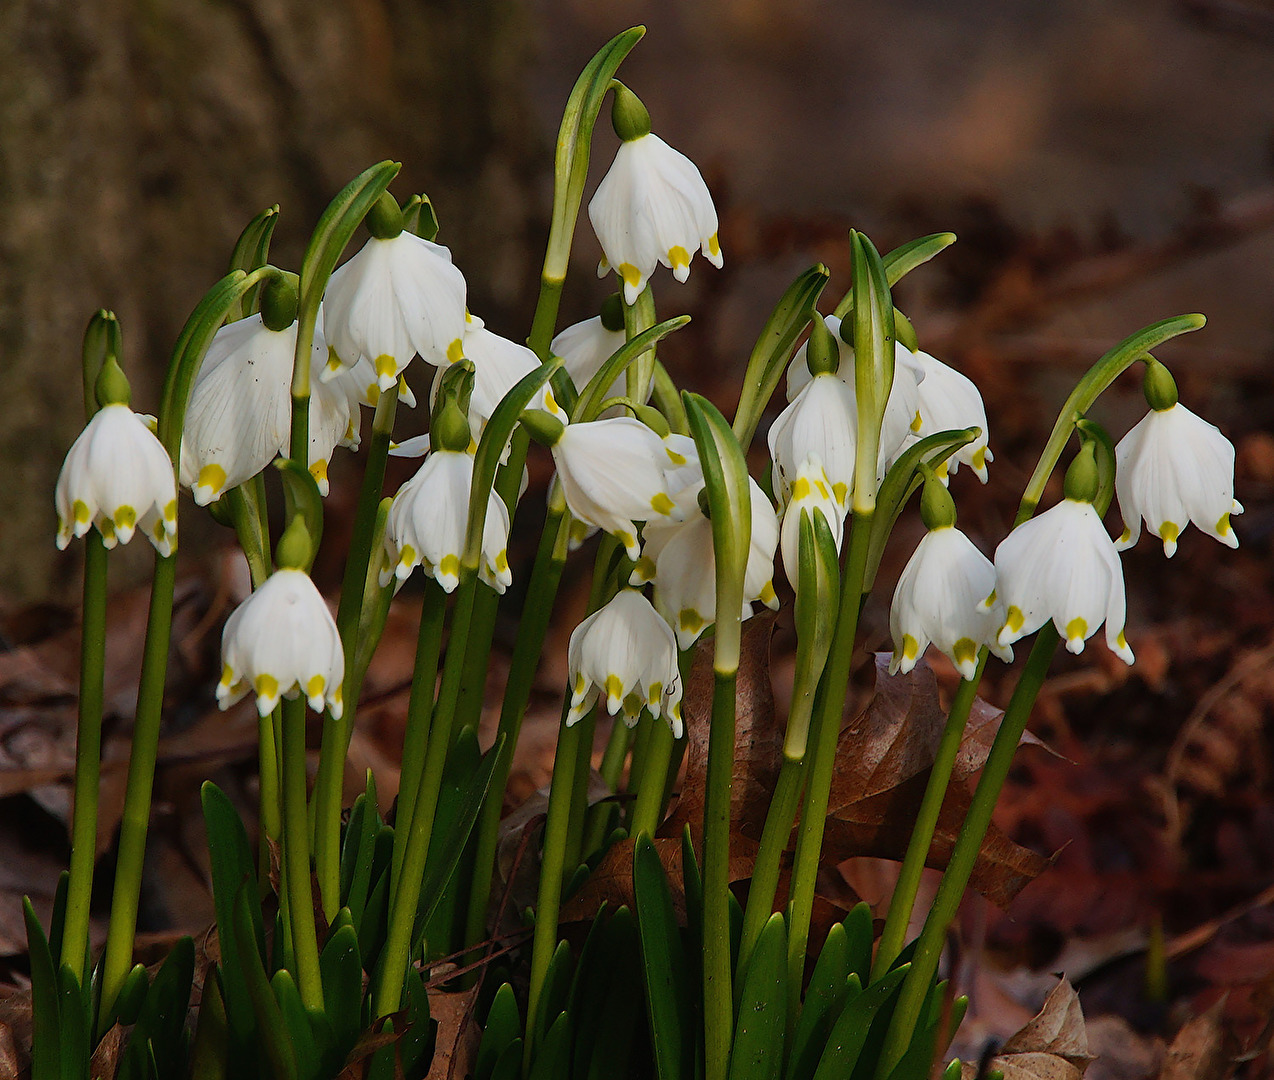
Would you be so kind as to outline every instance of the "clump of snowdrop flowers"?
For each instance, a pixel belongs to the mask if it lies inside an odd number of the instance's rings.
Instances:
[[[113,355],[108,357],[97,380],[97,395],[100,407],[68,452],[57,481],[55,499],[58,516],[57,547],[64,550],[73,538],[81,538],[95,525],[106,548],[129,542],[139,527],[163,557],[170,555],[175,548],[177,524],[176,485],[170,457],[148,424],[147,418],[131,411],[129,385]]]
[[[644,537],[646,546],[629,580],[635,587],[653,580],[655,608],[673,625],[680,649],[688,649],[715,620],[716,614],[716,583],[712,523],[703,508],[706,500],[704,483],[701,479],[677,494],[674,501],[676,510],[668,522],[648,524]],[[753,615],[752,603],[759,602],[774,610],[780,605],[773,586],[773,564],[780,537],[779,520],[768,498],[754,480],[749,478],[750,503],[752,512],[751,539],[744,578],[742,619]]]
[[[429,435],[432,447],[415,476],[400,488],[391,505],[385,529],[384,560],[379,576],[382,587],[396,577],[401,584],[418,564],[449,594],[458,586],[467,528],[474,462],[468,450],[472,439],[463,408],[455,395],[444,392]],[[501,595],[513,579],[506,552],[511,518],[502,499],[491,490],[484,523],[479,578]]]
[[[926,479],[921,500],[921,516],[928,531],[902,572],[893,597],[890,620],[894,649],[889,672],[908,674],[930,644],[949,657],[964,680],[975,678],[978,649],[986,643],[1004,661],[1012,661],[1012,649],[998,642],[999,611],[992,604],[982,609],[978,603],[996,589],[996,568],[955,525],[955,505],[940,478],[932,474]]]
[[[250,692],[255,693],[258,713],[267,717],[283,697],[292,698],[302,693],[316,713],[328,709],[337,720],[343,712],[342,695],[345,661],[339,633],[328,607],[304,568],[309,561],[310,540],[302,518],[298,514],[280,540],[276,554],[279,568],[228,617],[222,636],[223,674],[215,692],[220,706],[224,710]]]
[[[1126,606],[1123,576],[1118,553],[1092,502],[1097,489],[1097,473],[1092,442],[1086,440],[1066,474],[1065,499],[1049,510],[1019,525],[1000,543],[995,553],[996,589],[984,599],[982,606],[987,609],[998,600],[1006,615],[995,642],[1004,647],[1039,629],[1051,619],[1072,654],[1082,652],[1086,640],[1105,622],[1108,648],[1130,665],[1135,659],[1124,634]]]
[[[603,277],[612,267],[622,279],[625,303],[634,304],[658,264],[670,267],[679,283],[688,279],[691,258],[697,247],[717,269],[723,265],[718,235],[718,219],[710,194],[696,165],[651,132],[649,114],[638,98],[622,84],[614,83],[612,125],[622,141],[610,168],[590,202],[587,212],[604,253],[597,272]]]
[[[464,278],[446,248],[403,229],[402,214],[394,198],[386,192],[367,215],[366,223],[372,235],[361,250],[333,273],[325,293],[326,331],[334,353],[323,373],[329,379],[344,366],[353,367],[362,356],[373,365],[381,392],[389,389],[414,356],[438,367],[463,357],[466,291]]]
[[[291,434],[291,383],[298,330],[295,276],[281,274],[262,287],[260,313],[222,327],[212,341],[194,382],[183,430],[180,477],[198,505],[206,505],[261,472],[276,456],[288,450]],[[358,393],[355,379],[348,373],[324,386],[317,376],[328,350],[321,325],[316,325],[312,341],[308,464],[322,494],[328,494],[327,466],[336,445],[358,446]]]
[[[674,633],[639,590],[623,589],[607,604],[582,621],[572,633],[567,651],[572,695],[567,721],[568,727],[583,717],[604,692],[609,715],[621,714],[629,727],[636,723],[643,709],[655,717],[662,715],[678,738],[684,733],[680,707],[682,692],[679,676]]]
[[[1120,551],[1133,547],[1139,538],[1143,519],[1151,531],[1163,541],[1165,556],[1174,555],[1180,533],[1190,523],[1227,546],[1237,548],[1238,542],[1229,518],[1244,511],[1242,505],[1234,499],[1235,448],[1218,429],[1179,403],[1174,379],[1163,365],[1148,357],[1143,388],[1151,410],[1116,446],[1116,491],[1126,530],[1116,543]]]

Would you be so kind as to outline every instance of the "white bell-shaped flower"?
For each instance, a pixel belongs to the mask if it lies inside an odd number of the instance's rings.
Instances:
[[[816,457],[830,484],[838,515],[842,522],[849,508],[856,460],[857,414],[854,388],[834,373],[812,377],[774,422],[769,430],[768,441],[782,498],[787,501],[793,497],[791,490],[800,470],[811,455]]]
[[[975,383],[962,373],[922,351],[912,355],[923,373],[918,389],[918,408],[921,421],[919,435],[928,435],[943,431],[978,427],[982,433],[970,443],[960,448],[949,460],[948,469],[953,472],[964,462],[984,484],[988,479],[987,463],[995,459],[988,447],[988,428],[985,407],[980,393]]]
[[[469,421],[475,440],[480,437],[485,425],[500,402],[522,378],[541,366],[537,355],[527,347],[487,330],[481,319],[471,315],[467,317],[463,339],[463,357],[474,364],[474,380],[469,409]],[[567,419],[565,412],[556,401],[550,387],[546,385],[536,395],[528,407],[540,409],[563,421]],[[431,407],[436,398],[446,367],[440,367],[431,386],[430,399]]]
[[[654,580],[654,607],[673,625],[680,649],[688,649],[716,619],[715,562],[711,522],[699,508],[699,494],[705,485],[701,479],[675,496],[676,517],[685,514],[684,520],[648,524],[645,533],[645,548],[629,580],[635,587]],[[780,537],[779,521],[771,503],[757,483],[749,478],[752,517],[751,540],[744,580],[744,600],[741,615],[745,620],[753,614],[752,603],[759,602],[774,610],[780,605],[773,586],[774,560]]]
[[[884,413],[878,455],[878,482],[896,459],[921,429],[920,400],[920,386],[926,375],[920,361],[902,343],[896,343],[894,376]],[[854,349],[840,337],[841,320],[834,316],[826,316],[825,321],[838,347],[839,364],[835,375],[850,388],[851,398],[855,384]],[[808,365],[807,343],[800,347],[789,366],[786,391],[789,402],[793,403],[812,380]],[[824,464],[835,482],[836,474],[825,457]],[[857,409],[855,400],[855,416],[854,439],[857,431]]]
[[[402,582],[418,564],[448,593],[457,588],[466,534],[474,461],[468,453],[444,450],[429,452],[415,476],[399,489],[391,505],[385,531],[385,559],[379,576],[382,587],[395,577]],[[480,579],[500,594],[513,580],[506,553],[510,523],[508,510],[497,494],[489,493],[479,570]]]
[[[333,273],[324,296],[327,336],[341,364],[352,368],[362,356],[372,364],[381,390],[388,390],[415,355],[438,367],[461,358],[465,318],[466,285],[447,248],[405,231],[389,239],[370,238],[361,250]],[[325,378],[334,372],[327,367]]]
[[[694,163],[649,131],[649,115],[627,88],[616,91],[616,129],[623,139],[611,166],[589,204],[588,213],[603,252],[599,277],[614,268],[622,279],[625,301],[633,305],[658,264],[670,267],[680,283],[688,279],[691,258],[697,247],[715,267],[722,267],[717,214],[706,184]],[[627,127],[620,121],[621,96],[644,117],[635,122],[635,110]]]
[[[183,428],[180,476],[183,485],[189,487],[197,505],[206,505],[256,475],[281,453],[287,453],[291,435],[291,381],[297,335],[296,323],[276,332],[265,325],[259,313],[222,327],[213,339],[194,382]],[[318,372],[328,352],[321,323],[315,329],[311,355],[310,440],[308,463],[322,493],[327,494],[327,468],[335,445],[358,445],[356,384],[346,377],[322,387]]]
[[[998,600],[1006,614],[996,642],[1005,647],[1038,629],[1051,619],[1072,654],[1082,652],[1086,640],[1105,622],[1107,645],[1129,665],[1135,659],[1125,637],[1126,604],[1122,569],[1117,551],[1091,502],[1067,498],[1044,513],[1016,527],[999,545],[995,553],[996,589],[981,604],[987,609]]]
[[[255,693],[259,715],[268,716],[283,695],[290,698],[301,692],[317,713],[327,707],[338,720],[343,712],[342,693],[345,664],[339,633],[327,605],[307,574],[300,569],[282,568],[274,572],[227,620],[222,638],[223,673],[215,694],[223,710],[251,691]]]
[[[805,511],[811,515],[820,514],[828,525],[838,551],[842,545],[844,508],[835,498],[833,486],[816,454],[810,453],[802,463],[791,484],[788,502],[783,514],[781,527],[780,546],[785,571],[789,581],[795,588],[799,580],[800,532],[801,512]]]
[[[572,694],[567,726],[577,723],[604,692],[609,715],[621,713],[629,727],[636,723],[643,709],[655,717],[664,716],[676,737],[682,736],[681,700],[682,690],[678,671],[676,642],[671,628],[638,590],[622,589],[611,601],[582,621],[572,633],[567,651]]]
[[[107,549],[129,541],[139,527],[161,555],[170,555],[175,545],[177,524],[176,485],[170,458],[142,415],[133,412],[127,404],[113,403],[100,408],[70,448],[58,478],[54,497],[58,516],[57,547],[64,550],[73,538],[83,537],[95,524]]]
[[[581,391],[609,357],[626,343],[626,335],[622,325],[617,330],[607,329],[600,315],[566,327],[552,339],[550,351],[563,359],[565,368],[577,390]],[[607,397],[619,396],[625,393],[625,380],[622,375],[608,390]]]
[[[1012,661],[1012,650],[996,641],[1000,620],[995,608],[980,608],[980,602],[996,589],[996,568],[961,531],[951,524],[928,530],[902,572],[894,594],[889,623],[894,644],[890,673],[909,673],[930,643],[950,658],[963,679],[972,679],[976,671],[978,649],[986,643],[1001,660]]]
[[[569,511],[575,518],[612,534],[623,544],[629,557],[635,560],[641,555],[634,522],[669,520],[674,508],[667,477],[670,470],[685,463],[674,460],[675,453],[655,431],[630,416],[566,425],[552,452]]]
[[[1141,534],[1142,520],[1163,541],[1165,556],[1173,556],[1179,535],[1189,523],[1233,549],[1239,544],[1230,522],[1231,515],[1242,513],[1244,508],[1234,498],[1235,448],[1217,428],[1178,403],[1161,410],[1152,409],[1116,446],[1116,492],[1126,528],[1116,544],[1120,551],[1134,546]]]

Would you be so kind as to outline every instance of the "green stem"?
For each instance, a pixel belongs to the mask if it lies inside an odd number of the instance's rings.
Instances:
[[[400,782],[396,811],[391,880],[391,891],[399,880],[418,791],[422,783],[429,736],[447,595],[433,577],[426,577],[401,760]]]
[[[528,585],[511,659],[497,735],[504,735],[490,785],[476,829],[474,874],[466,923],[466,944],[473,945],[484,939],[504,796],[525,710],[532,690],[566,557],[569,519],[563,504],[550,507]]]
[[[714,670],[714,689],[705,783],[703,877],[704,938],[704,1011],[706,1070],[707,1080],[725,1080],[733,1036],[733,1011],[729,901],[729,860],[731,785],[734,760],[737,666],[731,671]]]
[[[565,867],[574,772],[582,741],[582,724],[566,725],[568,702],[564,702],[555,755],[545,828],[535,920],[527,1011],[526,1040],[524,1048],[524,1074],[528,1074],[537,1048],[533,1041],[537,1012],[545,978],[558,941],[558,920]]]
[[[400,816],[395,828],[409,830],[406,846],[403,852],[401,874],[393,887],[386,944],[382,953],[380,979],[374,1000],[377,1017],[396,1012],[400,1005],[403,979],[409,961],[412,932],[430,844],[447,756],[450,747],[456,700],[454,681],[462,667],[463,643],[466,639],[472,610],[474,576],[460,583],[452,619],[442,685],[428,734],[428,741],[410,820]],[[448,672],[452,679],[451,693],[448,697]]]
[[[561,276],[552,276],[547,264],[541,279],[541,286],[528,341],[529,346],[543,362],[549,358],[549,347],[554,335],[557,316],[564,284],[564,267]],[[569,250],[569,236],[566,246]]]
[[[1007,778],[1018,745],[1060,639],[1051,621],[1041,628],[1004,715],[983,768],[964,823],[955,844],[905,977],[878,1064],[876,1077],[888,1077],[907,1050],[934,977],[949,928],[955,918],[966,887],[971,876],[1001,790]]]
[[[339,909],[340,829],[345,763],[356,716],[361,679],[354,671],[366,583],[398,397],[397,385],[380,394],[376,405],[367,460],[346,561],[337,618],[347,669],[343,715],[339,721],[329,718],[324,725],[314,794],[315,808],[315,863],[325,917],[331,921]]]
[[[632,751],[625,791],[630,796],[635,796],[638,789],[640,778],[644,775],[651,745],[655,722],[648,716],[641,716],[633,732]],[[636,807],[634,798],[627,810],[628,834],[634,837],[633,820]]]
[[[653,837],[663,817],[664,795],[675,743],[675,739],[671,728],[661,716],[653,719],[641,776],[636,788],[636,800],[632,817],[632,835],[636,836],[645,831]]]
[[[322,1010],[324,1004],[312,897],[306,779],[306,699],[300,695],[282,702],[283,731],[282,746],[283,802],[283,856],[286,867],[285,899],[290,915],[297,984],[304,1004],[309,1009]]]
[[[804,777],[803,759],[784,755],[767,815],[748,891],[737,967],[741,975],[746,974],[746,964],[772,911],[781,873],[782,854],[786,850],[800,801]]]
[[[100,533],[93,527],[86,538],[83,595],[80,683],[70,869],[60,964],[69,964],[81,985],[85,985],[84,968],[88,947],[90,906],[96,850],[101,739],[104,687],[107,554]]]
[[[271,561],[269,553],[269,538],[262,526],[262,515],[259,511],[254,493],[250,495],[245,489],[245,484],[225,492],[224,498],[233,520],[237,537],[249,566],[251,583],[254,590],[262,585],[271,573]]]
[[[979,681],[989,653],[984,649],[974,678],[961,681],[953,701],[894,890],[872,968],[871,980],[875,981],[887,973],[902,950],[922,875],[930,849],[941,809],[960,747]]]
[[[268,881],[270,865],[269,840],[279,841],[281,834],[282,815],[280,797],[279,743],[276,737],[276,726],[282,722],[277,707],[273,715],[258,717],[259,781],[259,811],[260,825],[259,862],[260,876],[263,884]]]
[[[623,304],[626,339],[630,341],[640,333],[654,326],[657,322],[652,287],[647,284],[633,305]],[[626,373],[627,396],[635,401],[644,403],[655,372],[656,351],[652,348],[633,361],[628,367]]]
[[[584,851],[585,826],[588,815],[588,791],[592,768],[592,755],[597,721],[598,709],[594,707],[578,721],[580,750],[576,757],[572,788],[571,802],[564,867],[563,887],[569,884],[571,878],[588,853]]]
[[[814,738],[807,753],[807,783],[798,833],[788,911],[788,966],[789,1018],[795,1018],[799,1007],[812,908],[828,804],[858,622],[873,514],[870,510],[854,512],[842,584],[839,614],[820,690],[815,703],[816,716]]]
[[[613,723],[599,768],[599,775],[611,792],[618,792],[624,762],[632,740],[633,730],[618,717]],[[608,799],[591,808],[585,836],[585,851],[596,851],[601,847],[610,833],[617,814],[617,806],[613,800]]]
[[[131,967],[160,725],[166,676],[175,582],[175,556],[157,556],[153,581],[119,840],[115,879],[103,969],[100,1016],[108,1016]]]

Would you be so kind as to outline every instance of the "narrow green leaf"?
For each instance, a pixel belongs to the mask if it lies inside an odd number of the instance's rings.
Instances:
[[[490,1074],[489,1080],[518,1080],[521,1072],[523,1042],[522,1038],[516,1038],[501,1053]]]
[[[749,446],[761,416],[780,381],[800,335],[808,324],[818,301],[830,277],[828,269],[820,264],[803,272],[787,289],[768,318],[753,348],[747,367],[732,429],[741,445]]]
[[[787,996],[787,937],[784,916],[775,912],[767,922],[749,959],[740,997],[733,1045],[730,1051],[730,1080],[779,1080],[783,1067]]]
[[[831,928],[814,967],[795,1029],[788,1057],[786,1080],[811,1080],[829,1033],[850,995],[849,944],[845,926],[838,923]]]
[[[234,904],[234,933],[231,941],[254,1013],[260,1048],[269,1062],[274,1080],[299,1080],[298,1064],[289,1034],[290,1026],[285,1020],[262,963],[261,955],[253,941],[255,927],[256,905],[255,896],[250,894],[251,886],[246,884],[240,888]]]
[[[356,928],[361,928],[368,897],[377,835],[382,825],[377,807],[375,782],[371,770],[367,770],[367,790],[358,796],[346,832],[341,863],[342,885],[341,895]],[[357,812],[357,830],[355,826]]]
[[[342,1060],[355,1043],[360,1032],[360,1011],[362,996],[362,968],[357,932],[350,923],[331,931],[320,955],[320,971],[324,995],[325,1013],[332,1027],[334,1043],[339,1047]],[[348,918],[348,909],[342,909],[342,914]]]
[[[928,261],[956,241],[955,233],[945,232],[929,235],[906,243],[884,255],[882,261],[887,282],[891,287],[912,270]],[[853,289],[851,288],[838,304],[833,313],[837,318],[842,318],[851,310],[853,302]]]
[[[570,1043],[572,1027],[569,1012],[562,1012],[557,1018],[542,1041],[537,1052],[527,1080],[559,1080],[568,1075],[570,1056]]]
[[[114,1006],[115,1018],[121,1025],[130,1026],[137,1023],[150,986],[149,974],[143,964],[139,963],[132,968],[121,987]]]
[[[683,315],[663,321],[638,334],[619,348],[603,364],[583,388],[570,412],[572,422],[595,420],[609,394],[609,389],[633,361],[656,345],[660,340],[689,323],[691,317]]]
[[[88,1077],[91,1035],[88,996],[81,987],[74,969],[68,964],[62,964],[57,974],[60,1011],[59,1047],[63,1080],[84,1080]]]
[[[491,1080],[498,1062],[502,1056],[516,1040],[519,1044],[518,1060],[520,1065],[520,1037],[522,1028],[518,1005],[511,985],[505,981],[497,990],[487,1017],[475,1062],[474,1080]]]
[[[287,970],[278,970],[269,982],[295,1058],[298,1080],[318,1080],[320,1061],[320,1050],[312,1036],[310,1020],[294,979]]]
[[[219,982],[214,971],[210,970],[204,981],[201,1000],[197,1015],[191,1058],[191,1080],[228,1080],[229,1055],[228,1051],[229,1029]],[[235,1080],[249,1080],[246,1075]]]
[[[428,994],[421,972],[413,970],[407,973],[403,983],[407,1003],[406,1012],[406,1030],[397,1045],[399,1058],[405,1080],[424,1080],[435,1052],[438,1023],[431,1018]]]
[[[609,954],[609,936],[607,932],[611,917],[608,904],[603,902],[593,920],[575,966],[567,1000],[566,1008],[575,1019],[576,1036],[573,1041],[572,1056],[576,1073],[582,1073],[582,1066],[590,1058],[601,1006],[617,959]]]
[[[475,729],[467,728],[461,731],[448,753],[440,786],[430,846],[425,865],[425,877],[429,875],[433,862],[447,858],[447,850],[456,829],[463,826],[462,815],[469,786],[481,763],[482,756]],[[462,883],[469,879],[463,868],[464,852],[462,848],[461,860],[456,864],[461,872],[453,872],[445,881],[441,897],[422,931],[429,958],[446,955],[452,951],[454,932]],[[417,904],[432,898],[424,896],[423,889]]]
[[[847,956],[847,972],[858,976],[861,983],[867,983],[870,971],[874,938],[874,929],[870,905],[865,902],[860,902],[846,914],[843,924],[846,934]]]
[[[639,932],[647,995],[647,1012],[658,1077],[662,1080],[681,1080],[692,1066],[694,1037],[686,1024],[691,1014],[684,979],[688,966],[664,870],[652,840],[644,832],[635,841],[633,878]]]
[[[888,1080],[925,1080],[930,1075],[934,1061],[939,1052],[937,1042],[940,1034],[939,1027],[942,1023],[947,986],[945,979],[931,988],[918,1023],[903,1057],[888,1075]],[[957,1017],[954,1002],[950,1019],[952,1023],[951,1029],[953,1033],[963,1016],[963,1009]],[[949,1039],[944,1037],[944,1048]]]
[[[854,384],[859,419],[852,504],[855,514],[872,513],[876,503],[876,476],[882,420],[894,378],[896,332],[893,319],[893,304],[880,256],[870,239],[851,229],[851,261],[855,285],[852,315],[852,341],[855,355]]]
[[[59,983],[48,942],[28,897],[24,896],[23,901],[31,973],[32,1029],[32,1080],[61,1080],[60,1031],[60,1002]]]
[[[393,836],[393,828],[383,824],[377,832],[371,875],[372,884],[359,930],[359,944],[365,972],[373,973],[384,943],[387,929],[388,894]]]
[[[187,1043],[186,1022],[194,973],[195,955],[193,940],[189,937],[182,937],[174,945],[158,971],[145,998],[130,1039],[149,1046],[160,1076],[185,1075]]]
[[[581,1080],[607,1080],[624,1075],[631,1064],[639,1020],[643,1011],[640,942],[635,918],[627,907],[622,907],[608,920],[604,939],[597,962],[609,977],[604,993],[582,1003],[586,1012],[571,1014],[578,1016],[573,1076]],[[591,1036],[589,1044],[585,1043],[585,1035]]]
[[[566,941],[559,941],[550,962],[541,991],[538,1013],[534,1021],[534,1045],[544,1047],[548,1033],[562,1016],[566,1014],[574,966],[574,960],[570,946]]]
[[[832,1029],[824,1052],[814,1075],[814,1080],[847,1080],[858,1062],[877,1012],[891,1000],[897,992],[908,968],[904,967],[890,972],[849,1001]]]
[[[53,957],[61,958],[63,935],[65,923],[70,872],[64,869],[59,874],[55,892],[48,937],[50,952]],[[62,958],[62,962],[69,962],[69,958]]]
[[[268,263],[270,243],[279,217],[279,205],[275,204],[259,213],[249,222],[240,235],[233,250],[229,266],[230,271],[251,272]],[[232,322],[254,313],[259,290],[255,286],[227,311],[226,322]]]

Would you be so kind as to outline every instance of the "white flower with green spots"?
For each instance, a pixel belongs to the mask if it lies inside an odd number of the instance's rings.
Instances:
[[[671,628],[638,590],[622,589],[611,601],[578,624],[567,647],[572,697],[566,725],[577,723],[604,693],[609,715],[621,714],[629,727],[636,723],[643,709],[656,717],[663,715],[677,738],[682,735],[681,701],[682,693],[678,670],[676,642]]]
[[[795,588],[799,580],[800,524],[802,510],[810,514],[812,524],[814,514],[820,514],[826,521],[838,551],[842,544],[844,509],[835,497],[832,484],[817,455],[811,453],[804,460],[790,486],[789,499],[782,518],[780,545],[784,567],[789,581]]]
[[[64,550],[73,538],[82,537],[95,525],[108,549],[129,541],[139,528],[162,556],[171,555],[176,543],[177,519],[176,486],[171,459],[143,416],[123,404],[109,404],[98,410],[69,450],[56,483],[55,500],[58,517],[57,547]]]
[[[382,587],[396,577],[402,583],[418,564],[449,594],[458,586],[467,526],[473,473],[473,459],[468,453],[440,450],[427,454],[417,474],[396,493],[386,523],[383,563],[379,577]],[[506,553],[510,523],[508,510],[498,495],[489,493],[479,569],[480,579],[500,594],[513,580]]]
[[[687,460],[647,426],[631,416],[568,424],[551,450],[570,514],[584,523],[612,534],[623,544],[629,557],[635,560],[641,555],[635,522],[669,521],[676,507],[669,490],[669,474],[684,466]]]
[[[342,692],[345,664],[339,633],[327,605],[307,574],[299,569],[281,568],[275,572],[228,617],[222,637],[223,672],[215,694],[223,710],[250,692],[254,693],[259,714],[267,717],[282,697],[292,698],[302,693],[316,713],[328,709],[337,720],[343,712]]]
[[[716,585],[712,525],[699,506],[699,494],[705,487],[701,478],[674,497],[675,512],[666,522],[648,524],[644,535],[645,547],[629,580],[635,586],[654,581],[654,606],[673,626],[680,649],[687,650],[716,619]],[[757,483],[749,478],[752,517],[751,540],[744,580],[744,600],[741,615],[745,620],[753,614],[752,604],[757,601],[774,610],[780,605],[773,586],[774,560],[780,537],[779,520],[770,502]]]
[[[687,281],[692,256],[698,248],[717,269],[722,266],[717,215],[711,195],[698,169],[687,157],[650,133],[622,142],[611,166],[589,204],[588,213],[604,255],[597,272],[603,276],[613,268],[622,280],[625,302],[633,305],[658,265],[669,267],[679,282]]]
[[[1231,515],[1243,513],[1243,507],[1234,498],[1235,448],[1217,428],[1178,403],[1167,409],[1150,411],[1116,446],[1116,491],[1126,530],[1116,543],[1120,551],[1137,544],[1143,519],[1151,531],[1163,541],[1165,556],[1174,555],[1179,535],[1190,523],[1232,549],[1239,545],[1230,521]]]
[[[956,470],[961,462],[967,465],[984,485],[988,479],[987,463],[995,459],[988,447],[988,428],[985,407],[976,384],[964,374],[920,350],[912,355],[923,373],[918,389],[918,409],[921,423],[918,436],[925,436],[943,431],[978,427],[981,434],[952,455],[944,469]]]
[[[550,351],[563,359],[565,367],[577,390],[581,391],[607,360],[627,342],[622,324],[617,330],[608,329],[599,315],[565,328],[555,336],[550,345]],[[607,397],[622,396],[626,393],[625,377],[621,375],[607,392]]]
[[[1000,620],[992,606],[981,610],[978,603],[996,588],[996,568],[962,532],[951,525],[928,530],[905,567],[895,590],[889,621],[894,647],[890,673],[909,673],[930,644],[949,657],[964,680],[974,678],[979,648],[986,643],[1003,660],[1012,661],[1012,650],[996,641]]]
[[[1130,665],[1135,657],[1125,638],[1126,603],[1121,563],[1114,545],[1091,502],[1067,498],[1046,512],[1016,527],[1000,544],[995,553],[996,589],[981,602],[985,609],[998,601],[1006,615],[995,641],[1004,647],[1041,628],[1050,618],[1072,654],[1082,652],[1086,640],[1105,623],[1107,644],[1112,651]]]
[[[353,367],[362,356],[372,364],[381,391],[389,389],[414,356],[438,367],[461,358],[465,319],[466,285],[447,248],[405,231],[390,239],[370,238],[361,250],[333,273],[325,292],[326,332],[335,354],[328,360],[323,376],[332,377],[342,366]]]

